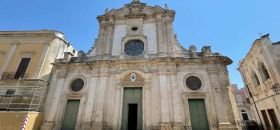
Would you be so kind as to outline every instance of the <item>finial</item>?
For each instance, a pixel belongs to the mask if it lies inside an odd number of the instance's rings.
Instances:
[[[167,8],[168,10],[168,5],[167,4],[164,5],[166,10]]]
[[[109,12],[108,11],[108,8],[106,8],[104,12],[105,13]]]

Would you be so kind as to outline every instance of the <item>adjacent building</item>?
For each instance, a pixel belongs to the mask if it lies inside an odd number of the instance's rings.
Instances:
[[[54,63],[55,59],[62,58],[67,59],[72,56],[76,56],[77,52],[64,37],[63,33],[57,31],[47,30],[42,30],[40,31],[0,31],[0,123],[1,129],[19,129],[24,116],[28,115],[30,119],[28,123],[27,129],[39,129],[42,118],[45,99],[48,89],[48,84],[50,80],[53,66],[51,63]]]
[[[265,129],[271,130],[280,128],[279,124],[280,118],[280,112],[279,108],[280,102],[279,90],[280,76],[280,42],[272,43],[270,39],[268,34],[254,41],[254,42],[250,50],[244,59],[240,61],[239,66],[239,70],[243,78],[245,85],[253,97],[251,99],[250,97],[251,107],[257,107],[252,109],[256,119],[259,123],[264,125]]]
[[[239,89],[237,85],[235,84],[231,84],[230,88],[229,86],[229,91],[233,96],[233,101],[235,102],[233,106],[234,109],[235,107],[239,118],[239,122],[242,123],[244,121],[248,120],[252,120],[256,119],[252,117],[251,112],[252,111],[250,105],[249,96],[247,91],[244,87]]]
[[[45,105],[45,112],[44,119],[41,130],[70,130],[74,129],[78,130],[82,129],[87,130],[186,130],[229,130],[238,129],[229,97],[228,90],[229,82],[227,66],[233,62],[227,57],[211,52],[210,46],[204,46],[199,52],[193,44],[187,49],[180,45],[173,30],[173,23],[175,16],[175,11],[168,9],[168,7],[150,6],[137,0],[133,0],[132,2],[119,9],[106,10],[104,14],[97,17],[99,24],[99,35],[89,53],[84,54],[81,50],[78,56],[70,59],[58,59],[54,64],[53,73],[47,98]]]

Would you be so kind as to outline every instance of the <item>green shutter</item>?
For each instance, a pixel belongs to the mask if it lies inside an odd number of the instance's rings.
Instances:
[[[62,129],[60,130],[75,130],[75,126],[76,124],[77,118],[79,107],[80,101],[78,100],[68,100],[66,108],[63,122],[62,127]]]
[[[205,104],[203,99],[190,99],[189,102],[189,107],[190,115],[192,130],[209,130],[208,121],[206,111]]]

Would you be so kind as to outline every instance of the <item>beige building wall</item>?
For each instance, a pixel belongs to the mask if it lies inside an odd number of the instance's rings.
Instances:
[[[244,83],[249,89],[252,94],[256,104],[257,108],[259,111],[257,112],[254,107],[252,97],[251,100],[251,108],[254,112],[257,121],[262,123],[266,129],[273,129],[280,128],[279,122],[280,120],[280,114],[279,105],[280,101],[279,92],[274,91],[276,87],[279,91],[280,75],[279,74],[280,66],[279,68],[280,62],[280,43],[278,42],[272,43],[270,39],[268,34],[254,41],[254,42],[250,50],[244,59],[240,61],[239,66],[239,70],[243,78]],[[261,120],[258,118],[258,113],[259,113]],[[270,114],[274,112],[276,114]]]
[[[255,118],[253,114],[252,116],[253,111],[251,109],[249,99],[248,101],[249,97],[247,94],[246,88],[241,88],[239,89],[237,85],[233,84],[232,83],[229,87],[229,91],[232,104],[234,109],[236,113],[235,113],[239,123],[241,124],[239,125],[243,125],[241,123],[247,118],[242,116],[243,113],[245,117],[247,114],[248,119],[246,120],[255,120]]]
[[[26,127],[25,126],[26,130],[38,130],[40,129],[40,125],[42,121],[43,117],[43,113],[37,112],[0,112],[0,124],[1,130],[18,130],[22,127],[20,127],[24,118],[24,116],[28,115],[29,116]]]
[[[41,124],[41,121],[43,117],[43,112],[45,99],[48,89],[48,85],[53,67],[52,63],[54,63],[56,59],[68,59],[73,56],[77,56],[77,52],[64,37],[63,33],[57,31],[47,30],[41,30],[39,31],[0,31],[0,129],[11,130],[18,129],[24,115],[30,115],[27,128],[29,130],[38,130]],[[18,68],[22,58],[31,58],[26,70],[24,77],[17,79],[13,78]]]
[[[12,45],[3,43],[1,44],[0,45],[0,68],[2,68],[4,63],[5,63],[7,56],[8,53],[11,47],[11,46]]]
[[[4,61],[10,63],[5,71],[8,72],[16,72],[17,69],[22,58],[31,58],[31,60],[26,71],[27,76],[24,77],[27,78],[33,78],[33,74],[35,70],[32,68],[36,68],[42,54],[42,50],[44,45],[43,43],[34,44],[18,43],[17,42],[17,47],[13,55],[11,60],[9,61]]]
[[[17,69],[22,58],[31,58],[31,60],[26,71],[26,76],[23,78],[37,78],[47,80],[52,68],[52,63],[56,60],[54,59],[64,58],[66,51],[72,56],[77,55],[77,51],[65,40],[63,34],[56,31],[52,31],[45,30],[41,31],[16,31],[0,32],[0,57],[1,55],[0,64],[1,68],[0,69],[1,75],[5,72],[12,73],[16,72]]]

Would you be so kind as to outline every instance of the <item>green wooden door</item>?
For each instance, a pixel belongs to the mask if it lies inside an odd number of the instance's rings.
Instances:
[[[75,128],[76,123],[77,119],[78,112],[79,108],[80,100],[68,100],[66,108],[63,122],[62,127],[62,129],[60,130],[74,130]]]
[[[122,124],[121,129],[124,130],[142,130],[142,88],[125,88],[124,91],[123,101],[122,120]]]
[[[190,118],[191,122],[192,130],[209,130],[208,121],[206,111],[205,104],[203,99],[191,99],[190,98],[189,103]]]

